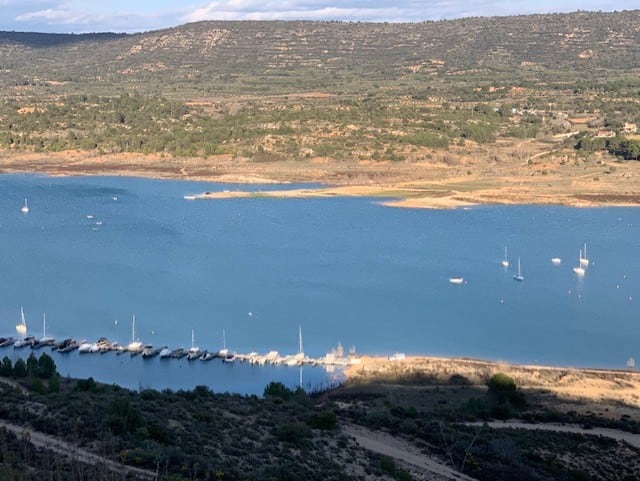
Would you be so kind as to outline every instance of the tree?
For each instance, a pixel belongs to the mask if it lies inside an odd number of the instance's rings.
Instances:
[[[37,368],[39,377],[45,379],[49,379],[53,377],[56,373],[56,366],[54,360],[50,356],[45,353],[43,353],[38,360],[38,364]]]
[[[6,355],[2,360],[1,364],[0,365],[0,376],[6,377],[10,377],[12,375],[13,371],[13,366],[11,361]]]
[[[270,382],[266,387],[264,391],[264,397],[272,397],[279,398],[283,400],[291,399],[293,395],[293,391],[280,382]]]
[[[14,365],[13,372],[14,377],[19,378],[25,378],[27,375],[27,367],[25,362],[23,359],[19,358],[15,363]]]
[[[27,359],[26,364],[26,371],[28,376],[38,376],[38,361],[37,359],[33,353],[31,353]]]

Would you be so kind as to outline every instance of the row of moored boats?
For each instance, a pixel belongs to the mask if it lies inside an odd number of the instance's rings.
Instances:
[[[46,335],[46,317],[43,317],[43,337],[39,339],[33,336],[26,336],[27,330],[23,307],[21,310],[21,322],[16,325],[16,330],[25,337],[20,338],[6,337],[0,337],[0,347],[12,346],[16,349],[29,347],[33,349],[48,347],[53,351],[68,353],[75,350],[82,354],[104,353],[115,352],[118,356],[127,353],[132,357],[140,355],[144,359],[156,357],[163,359],[180,359],[208,361],[216,358],[228,363],[239,361],[258,365],[275,364],[292,366],[305,364],[316,365],[340,365],[355,364],[359,362],[359,358],[355,354],[355,349],[351,350],[348,356],[344,356],[341,346],[321,358],[311,358],[305,355],[302,348],[302,333],[299,327],[299,348],[298,353],[290,355],[281,355],[276,351],[271,351],[265,354],[254,352],[243,354],[230,352],[226,347],[226,337],[223,329],[223,348],[218,350],[202,350],[195,345],[194,333],[192,329],[192,346],[187,349],[181,347],[172,349],[167,346],[155,347],[150,344],[144,344],[135,338],[135,315],[132,322],[132,340],[129,344],[120,345],[103,336],[94,342],[80,341],[70,338],[58,342],[52,337]]]

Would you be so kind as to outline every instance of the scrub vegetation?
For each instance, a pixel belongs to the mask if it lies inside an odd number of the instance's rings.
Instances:
[[[190,391],[158,391],[147,389],[136,392],[97,383],[92,379],[68,380],[48,371],[56,366],[45,353],[38,358],[29,357],[26,375],[6,358],[1,365],[11,368],[0,381],[0,479],[65,480],[103,479],[218,480],[316,480],[429,479],[434,474],[420,470],[404,459],[363,449],[350,433],[356,428],[370,436],[387,435],[387,444],[404,443],[427,460],[481,480],[508,479],[535,480],[620,480],[633,479],[640,468],[640,449],[602,436],[514,429],[495,429],[473,422],[510,417],[541,423],[550,421],[571,423],[595,429],[605,427],[640,433],[640,416],[597,416],[559,409],[540,393],[520,389],[512,378],[501,372],[486,380],[486,385],[475,384],[458,374],[446,380],[426,379],[390,384],[373,380],[363,383],[351,383],[325,392],[309,393],[277,383],[268,384],[262,397],[215,393],[201,385]],[[47,444],[37,441],[47,436]]]

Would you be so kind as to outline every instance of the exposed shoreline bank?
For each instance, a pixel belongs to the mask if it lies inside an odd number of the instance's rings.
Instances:
[[[546,391],[565,398],[579,400],[618,402],[634,408],[640,408],[640,372],[625,370],[528,365],[464,358],[453,358],[422,356],[407,356],[403,359],[391,360],[385,357],[377,357],[363,356],[360,363],[345,368],[346,383],[382,382],[387,383],[427,380],[436,384],[484,385],[491,376],[499,372],[505,373],[514,379],[520,388]]]
[[[101,155],[91,152],[65,152],[48,154],[0,150],[0,173],[32,173],[56,176],[82,176],[105,175],[200,181],[231,184],[269,184],[312,183],[322,185],[317,188],[284,189],[256,192],[235,189],[223,192],[207,192],[195,195],[194,199],[220,199],[250,197],[302,198],[337,197],[371,197],[380,199],[381,204],[392,207],[442,209],[468,207],[475,205],[559,205],[575,207],[640,206],[640,162],[629,162],[617,165],[606,175],[602,175],[603,164],[590,166],[580,170],[565,171],[560,169],[542,175],[525,166],[502,166],[489,170],[470,169],[468,165],[453,167],[439,164],[312,160],[305,162],[286,160],[260,163],[224,155],[207,158],[176,158],[155,154],[149,155],[126,153]]]

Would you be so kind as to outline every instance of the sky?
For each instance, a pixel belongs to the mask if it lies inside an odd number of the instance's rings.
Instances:
[[[579,10],[598,11],[620,11],[640,8],[639,0],[374,0],[343,0],[339,3],[326,0],[217,0],[213,1],[175,0],[68,0],[0,0],[0,30],[60,33],[118,32],[130,33],[160,29],[203,20],[328,20],[378,22],[415,22],[477,16],[513,15],[537,13],[571,12]]]

